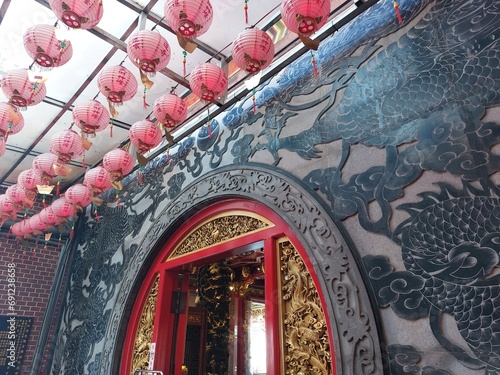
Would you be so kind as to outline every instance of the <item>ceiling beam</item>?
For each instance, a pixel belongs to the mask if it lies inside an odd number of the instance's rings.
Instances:
[[[11,0],[4,0],[0,8],[0,26],[4,18],[9,6],[11,2]]]

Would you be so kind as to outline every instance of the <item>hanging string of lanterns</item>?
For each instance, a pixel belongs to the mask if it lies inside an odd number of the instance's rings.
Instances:
[[[76,184],[66,190],[65,196],[58,199],[21,225],[16,225],[12,232],[24,236],[32,232],[38,234],[50,226],[70,219],[75,213],[93,202],[98,195],[112,187],[121,186],[116,183],[133,170],[134,158],[124,149],[114,149],[103,157],[103,167],[97,167],[86,171],[83,184]],[[51,153],[42,154],[35,158],[31,169],[19,174],[18,184],[11,186],[5,194],[0,196],[0,221],[15,217],[20,209],[31,208],[37,189],[50,189],[51,179],[69,174],[68,162],[82,155],[85,148],[85,141],[73,130],[68,129],[54,135],[50,142]],[[96,79],[99,90],[108,101],[109,111],[96,100],[78,104],[73,109],[73,122],[81,131],[83,137],[92,137],[107,127],[118,114],[115,107],[133,98],[137,94],[138,83],[133,74],[121,64],[103,69]],[[0,86],[10,103],[0,103],[0,156],[4,151],[8,136],[20,132],[25,123],[18,110],[41,103],[46,94],[45,84],[39,79],[31,80],[26,69],[7,72],[0,80]],[[186,101],[172,93],[161,96],[154,102],[153,113],[161,128],[148,119],[133,124],[129,131],[130,142],[135,146],[141,155],[158,146],[162,139],[162,127],[169,138],[168,129],[173,129],[186,120],[188,111]],[[164,9],[166,22],[176,33],[184,55],[197,47],[191,40],[207,32],[213,20],[213,9],[209,0],[166,0]],[[153,84],[149,79],[168,65],[171,54],[170,45],[159,32],[152,30],[142,30],[132,36],[127,44],[128,56],[134,65],[139,68],[142,83],[145,87],[143,96],[146,107],[145,92]],[[326,23],[330,10],[330,0],[282,0],[282,18],[288,29],[297,34],[304,43],[313,50],[318,46],[308,38]],[[40,69],[48,69],[65,64],[72,56],[72,46],[69,41],[58,39],[52,25],[38,25],[28,29],[24,35],[24,44],[28,54]],[[269,35],[254,27],[241,31],[232,44],[232,56],[238,68],[254,76],[270,65],[274,57],[274,43]],[[102,0],[49,0],[49,4],[58,19],[70,29],[90,29],[98,24],[103,14]],[[223,96],[227,90],[228,78],[222,69],[215,64],[209,62],[196,66],[189,75],[189,87],[204,102],[208,104]],[[244,0],[246,24],[248,22],[248,0]]]

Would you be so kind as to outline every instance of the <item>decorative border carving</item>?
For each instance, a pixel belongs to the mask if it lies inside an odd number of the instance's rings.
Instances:
[[[154,319],[156,308],[156,303],[158,294],[159,280],[159,276],[157,276],[152,286],[142,312],[139,324],[137,329],[133,353],[131,374],[135,369],[148,369],[150,356],[150,351],[154,326]]]
[[[231,239],[267,228],[272,224],[266,220],[246,215],[232,213],[227,215],[221,216],[216,218],[212,218],[195,229],[176,247],[168,259],[173,259]]]
[[[313,280],[297,250],[289,240],[283,240],[277,245],[280,262],[280,294],[283,301],[282,305],[283,333],[283,369],[286,374],[308,374],[329,375],[332,371],[331,351],[329,343],[329,336],[324,312],[322,308],[318,292]]]
[[[117,296],[108,325],[107,334],[104,344],[104,352],[109,357],[101,362],[101,374],[111,373],[112,358],[119,358],[121,343],[117,335],[120,325],[128,318],[123,314],[128,300],[134,298],[131,294],[132,286],[137,280],[144,259],[157,250],[160,238],[165,234],[176,220],[208,203],[229,198],[236,194],[241,197],[259,201],[269,207],[282,217],[294,232],[303,246],[319,279],[319,287],[325,296],[325,309],[331,323],[331,334],[334,342],[335,358],[338,374],[383,374],[379,337],[374,316],[364,282],[355,260],[339,228],[339,224],[333,221],[316,197],[294,177],[262,165],[252,165],[239,168],[226,167],[208,174],[190,185],[164,209],[149,229],[134,254]],[[118,355],[111,356],[112,351]]]

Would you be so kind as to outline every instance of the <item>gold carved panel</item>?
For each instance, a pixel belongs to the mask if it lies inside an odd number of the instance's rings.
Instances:
[[[259,216],[251,216],[247,213],[239,212],[227,213],[223,216],[212,218],[208,221],[203,223],[191,232],[174,250],[168,258],[173,259],[199,250],[220,243],[272,226],[271,222],[264,218]]]
[[[282,313],[283,365],[285,374],[308,375],[328,375],[332,373],[332,367],[328,333],[325,317],[316,287],[305,265],[296,249],[287,239],[278,244],[280,260],[280,281],[283,304],[282,305]]]
[[[143,309],[136,334],[132,360],[131,375],[137,369],[148,369],[153,332],[155,311],[158,292],[159,281],[159,277],[157,276],[150,291]]]

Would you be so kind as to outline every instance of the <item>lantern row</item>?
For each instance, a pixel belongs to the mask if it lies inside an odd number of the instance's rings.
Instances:
[[[32,208],[36,193],[49,194],[53,189],[52,180],[57,177],[58,181],[71,171],[66,165],[72,160],[83,155],[88,144],[85,139],[105,129],[117,113],[114,107],[134,97],[138,89],[138,81],[126,67],[120,65],[104,68],[97,77],[98,90],[108,99],[109,111],[99,102],[94,100],[76,105],[73,111],[73,122],[81,131],[81,135],[70,129],[55,134],[50,141],[50,153],[42,154],[35,158],[31,169],[21,172],[17,184],[9,187],[4,195],[0,195],[0,223],[10,218],[15,220],[19,211]],[[135,160],[126,150],[116,149],[107,153],[103,159],[103,165],[86,171],[83,183],[69,187],[65,194],[39,213],[12,226],[12,233],[19,238],[38,234],[73,217],[77,212],[97,199],[98,195],[114,186],[134,168]],[[0,157],[5,151],[5,145],[9,135],[18,133],[25,125],[20,111],[42,102],[47,92],[41,76],[30,77],[28,70],[21,69],[8,72],[0,79],[0,86],[10,103],[0,103]],[[187,119],[187,106],[184,100],[173,94],[166,94],[156,100],[152,111],[159,124],[146,119],[133,124],[129,131],[129,139],[141,155],[162,143],[162,130],[167,132]],[[212,22],[213,10],[209,0],[167,0],[164,11],[166,22],[178,35],[181,46],[206,32]],[[167,40],[156,31],[142,30],[135,34],[127,43],[127,53],[133,64],[138,67],[145,89],[153,83],[148,80],[168,65],[171,52]],[[38,25],[28,29],[24,36],[25,49],[39,69],[49,69],[64,65],[72,57],[72,46],[70,41],[57,39],[54,26]],[[232,55],[237,67],[253,75],[269,66],[274,56],[274,44],[268,34],[256,28],[250,28],[241,32],[233,42]],[[303,38],[310,36],[326,22],[330,9],[330,0],[284,0],[282,6],[283,20],[288,28]],[[49,4],[58,19],[68,27],[87,29],[95,27],[103,16],[102,0],[50,0]],[[208,103],[223,95],[227,89],[227,77],[221,68],[208,61],[194,68],[189,77],[190,89],[203,101]]]

